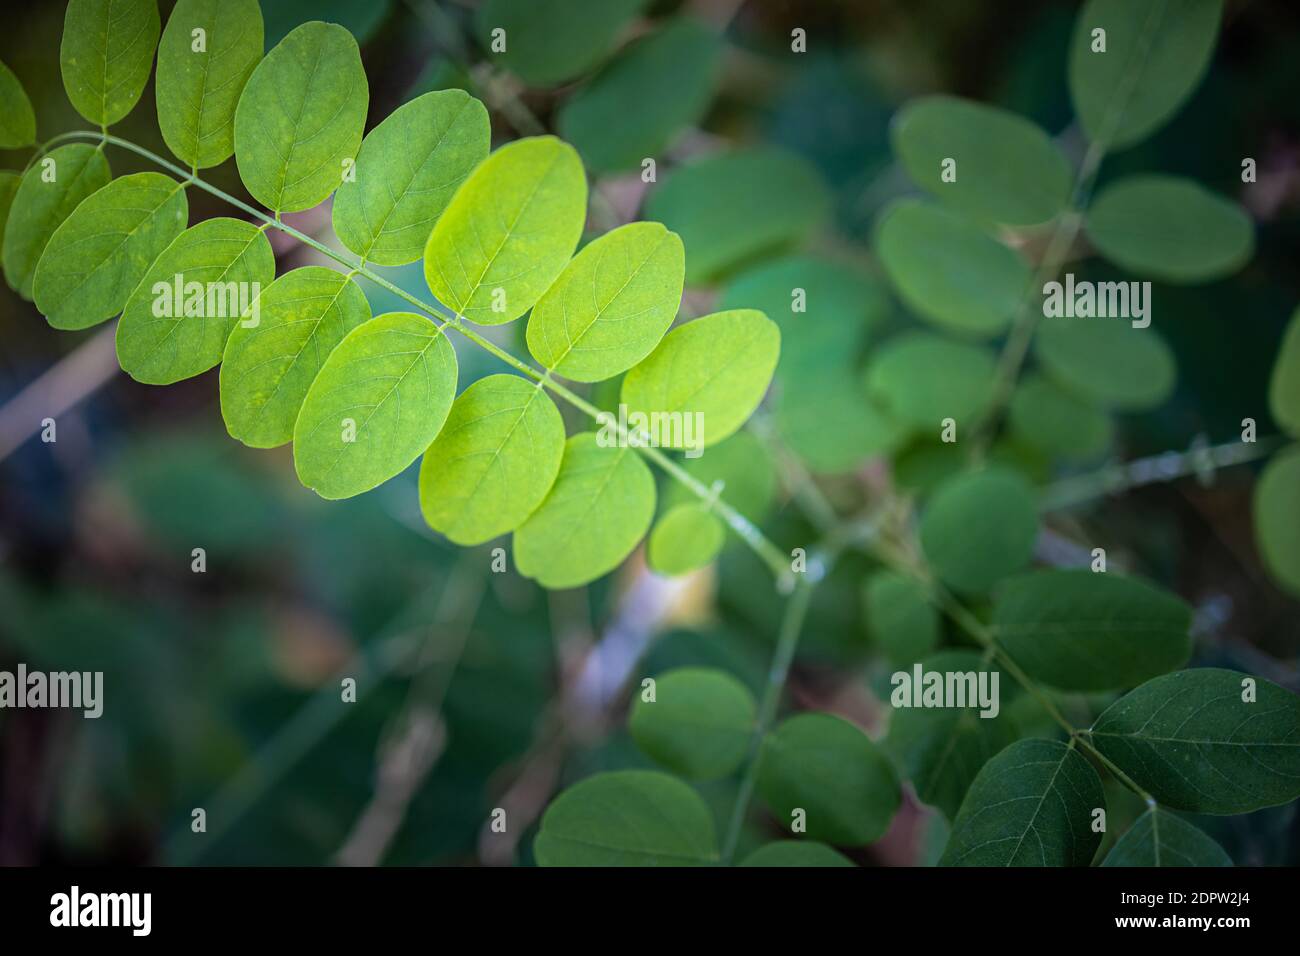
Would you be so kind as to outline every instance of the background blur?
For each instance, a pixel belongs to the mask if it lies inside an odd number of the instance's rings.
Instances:
[[[770,576],[744,549],[728,547],[715,569],[671,582],[649,575],[638,557],[591,588],[549,594],[511,573],[490,574],[490,546],[459,550],[426,528],[417,508],[415,469],[359,499],[325,503],[296,482],[288,449],[253,452],[226,436],[217,404],[217,370],[165,389],[132,383],[114,361],[112,324],[79,333],[54,332],[29,304],[0,289],[0,668],[104,670],[107,706],[99,721],[66,710],[0,710],[0,863],[528,864],[536,819],[557,788],[594,770],[645,764],[624,732],[625,680],[686,663],[722,665],[757,689],[765,674],[777,617]],[[1004,105],[1034,119],[1076,152],[1063,60],[1078,4],[1061,0],[748,0],[657,1],[647,8],[652,22],[682,8],[726,36],[720,71],[702,122],[677,136],[661,168],[729,144],[775,143],[809,160],[834,194],[833,214],[810,247],[875,271],[867,242],[876,212],[910,187],[889,156],[887,128],[893,110],[910,96],[942,90]],[[1255,261],[1229,280],[1192,288],[1158,287],[1160,331],[1178,355],[1179,392],[1155,413],[1122,417],[1113,454],[1127,459],[1236,437],[1247,415],[1269,436],[1266,382],[1285,322],[1300,299],[1300,6],[1281,0],[1231,3],[1211,71],[1187,108],[1155,137],[1106,161],[1101,182],[1138,169],[1183,174],[1235,196],[1241,156],[1256,156],[1261,186],[1247,198],[1259,239]],[[1280,593],[1260,568],[1249,523],[1253,465],[1223,471],[1209,488],[1190,480],[1150,486],[1087,512],[1119,557],[1177,591],[1197,609],[1195,663],[1237,667],[1299,690],[1300,603]],[[584,82],[531,89],[485,55],[470,3],[451,0],[263,0],[268,48],[305,19],[337,20],[357,34],[371,83],[370,128],[403,102],[430,89],[462,85],[492,107],[495,144],[555,126],[556,111]],[[791,684],[794,703],[836,712],[878,731],[885,668],[859,621],[863,561],[846,558],[818,593]],[[84,126],[64,96],[57,63],[64,5],[32,2],[7,10],[0,51],[34,100],[40,138]],[[1295,864],[1300,857],[1296,804],[1243,817],[1197,820],[1241,864]],[[934,813],[910,800],[884,841],[853,856],[865,864],[925,863],[934,845]],[[599,179],[601,215],[633,217],[645,186],[636,172]],[[115,132],[164,154],[151,90]],[[764,526],[778,543],[811,540],[779,489]],[[498,369],[484,352],[461,350],[462,385]],[[281,271],[314,261],[284,236],[272,235]],[[329,205],[286,218],[308,232],[328,233]],[[190,191],[191,223],[227,211],[206,193]],[[482,839],[494,806],[508,809],[511,840]],[[223,189],[244,196],[231,160],[206,174]],[[724,780],[701,791],[725,815],[736,783]],[[426,299],[419,263],[388,273]],[[115,176],[149,168],[130,153],[109,151]],[[58,442],[45,445],[34,431],[46,415],[57,418]],[[340,677],[358,679],[358,703],[339,704]],[[376,315],[399,301],[363,283]],[[789,55],[790,30],[807,29],[809,53]],[[713,292],[689,291],[687,311],[707,311]],[[207,810],[207,835],[190,833],[192,808]],[[21,170],[30,151],[0,154],[0,165]],[[523,321],[501,331],[522,355]],[[192,548],[207,550],[207,572],[191,572]]]

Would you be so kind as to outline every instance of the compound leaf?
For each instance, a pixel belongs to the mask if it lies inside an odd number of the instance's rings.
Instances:
[[[35,116],[30,100],[20,82],[7,65],[0,61],[0,149],[14,149],[34,144],[36,136],[36,125]]]
[[[377,317],[352,330],[327,357],[304,400],[294,428],[294,461],[299,480],[325,498],[336,499],[358,495],[399,474],[420,456],[439,433],[455,397],[457,366],[455,353],[445,334],[426,318],[410,313],[391,313]]]
[[[1293,595],[1300,596],[1300,538],[1295,529],[1300,526],[1300,446],[1292,445],[1277,455],[1268,463],[1257,482],[1253,500],[1253,513],[1255,532],[1264,565],[1281,586]]]
[[[586,218],[587,184],[581,163],[572,147],[551,136],[521,139],[497,150],[465,180],[430,234],[423,254],[426,283],[439,301],[471,321],[485,325],[504,324],[528,312],[561,273],[576,248]]]
[[[252,197],[277,213],[304,210],[320,203],[341,184],[346,171],[344,162],[354,160],[360,147],[369,101],[368,83],[355,38],[341,26],[312,21],[295,28],[255,67],[238,101],[234,121],[234,149],[240,176]]]
[[[960,429],[980,414],[992,397],[996,365],[994,355],[986,348],[953,341],[930,333],[907,332],[890,339],[876,352],[866,371],[867,392],[888,412],[901,421],[929,434],[938,434],[944,419],[952,418]]]
[[[1163,805],[1183,811],[1213,814],[1238,814],[1287,803],[1300,797],[1300,697],[1269,681],[1218,668],[1200,668],[1169,673],[1143,684],[1108,707],[1094,723],[1090,737],[1097,748]]]
[[[333,226],[342,243],[365,260],[384,265],[401,265],[421,259],[430,232],[463,181],[487,157],[490,147],[490,123],[484,105],[461,90],[431,91],[399,107],[364,138],[356,162],[356,178],[340,185],[333,204]]]
[[[243,221],[227,218],[207,219],[176,237],[151,266],[126,303],[116,334],[117,355],[122,368],[137,381],[159,385],[169,384],[197,375],[219,364],[232,329],[275,276],[275,257],[263,230]],[[190,289],[195,282],[197,295]]]
[[[474,382],[456,399],[443,429],[425,453],[419,477],[420,506],[428,525],[459,545],[476,545],[517,528],[541,504],[559,474],[565,443],[564,426],[559,412],[541,387],[513,374],[495,374]]]
[[[1100,865],[1107,867],[1228,867],[1233,865],[1230,857],[1215,841],[1198,828],[1161,808],[1154,807],[1144,813],[1119,839]]]
[[[956,475],[937,488],[922,517],[920,531],[922,547],[934,571],[943,582],[960,592],[975,593],[986,591],[1005,577],[1021,569],[1032,558],[1038,527],[1034,491],[1018,473],[1002,467],[990,467],[981,471]]]
[[[1102,407],[1125,411],[1143,411],[1159,406],[1171,395],[1175,384],[1176,363],[1168,347],[1154,328],[1135,328],[1129,322],[1114,319],[1053,317],[1042,320],[1035,338],[1036,353],[1048,376],[1077,395]]]
[[[262,290],[255,324],[238,323],[227,340],[220,376],[221,411],[230,435],[250,447],[269,448],[290,442],[305,397],[332,350],[354,329],[371,319],[371,310],[363,291],[347,276],[322,266],[308,266],[286,273]]]
[[[802,840],[783,840],[769,843],[757,849],[742,861],[739,865],[743,867],[854,867],[852,861],[824,843]]]
[[[701,780],[716,779],[732,773],[743,761],[753,735],[756,710],[754,699],[746,687],[724,671],[707,668],[678,668],[655,678],[655,699],[649,702],[640,693],[635,699],[628,718],[628,728],[638,747],[663,767],[689,779]]]
[[[529,350],[541,365],[572,380],[586,382],[604,380],[630,368],[653,351],[676,316],[681,300],[684,272],[684,254],[681,239],[658,223],[638,222],[619,227],[588,244],[569,264],[535,305],[526,330]]]
[[[63,82],[71,103],[83,117],[97,126],[110,126],[126,116],[138,101],[148,80],[160,32],[160,19],[156,0],[71,0],[67,8],[60,52],[60,62]]]
[[[488,0],[479,7],[476,23],[478,38],[484,49],[493,49],[493,30],[504,30],[505,49],[494,55],[500,63],[531,86],[553,86],[572,79],[593,68],[614,44],[619,35],[648,4],[649,0]]]
[[[183,184],[159,173],[148,172],[119,177],[85,199],[55,230],[38,263],[33,281],[34,303],[54,328],[70,330],[87,328],[118,314],[151,264],[186,227],[188,206]]]
[[[721,550],[725,540],[725,530],[720,520],[700,502],[677,505],[669,510],[659,519],[650,536],[647,549],[647,562],[654,571],[665,576],[682,575],[709,564]]]
[[[548,588],[573,588],[587,583],[616,568],[633,550],[649,528],[655,508],[655,480],[638,454],[630,447],[605,447],[595,433],[585,432],[569,437],[558,476],[544,502],[514,534],[513,550],[518,571]]]

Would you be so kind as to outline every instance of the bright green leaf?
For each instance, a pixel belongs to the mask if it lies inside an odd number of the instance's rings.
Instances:
[[[721,670],[702,668],[679,668],[655,678],[655,699],[649,702],[639,692],[628,717],[628,728],[638,747],[663,767],[690,779],[701,780],[720,778],[733,772],[743,762],[754,732],[756,705],[750,693],[738,680]]]
[[[1156,677],[1122,697],[1101,714],[1090,731],[1093,744],[1161,804],[1183,811],[1213,814],[1238,814],[1287,803],[1300,797],[1300,697],[1269,681],[1218,668],[1197,668]]]
[[[425,280],[438,300],[469,320],[486,326],[510,322],[527,312],[559,276],[575,250],[586,218],[587,186],[583,168],[573,148],[551,136],[521,139],[496,150],[461,186],[432,231],[424,251]]]
[[[1228,867],[1233,865],[1230,857],[1215,841],[1195,826],[1159,807],[1154,807],[1144,813],[1120,838],[1101,864],[1105,867]]]
[[[294,461],[299,480],[325,498],[336,499],[358,495],[399,474],[420,456],[439,433],[455,397],[457,370],[455,353],[445,334],[426,318],[410,313],[391,313],[377,317],[352,330],[329,355],[307,393],[294,428]]]
[[[766,844],[753,852],[738,865],[744,867],[854,867],[852,861],[827,845],[816,841],[784,840]]]
[[[700,502],[679,505],[667,511],[656,524],[648,541],[647,560],[650,567],[658,573],[667,576],[681,575],[709,564],[721,550],[725,539],[725,529],[720,520]]]
[[[1012,395],[1009,408],[1009,422],[1012,431],[1021,439],[1051,456],[1071,461],[1085,461],[1095,458],[1109,447],[1113,436],[1112,419],[1095,405],[1084,401],[1040,375],[1031,374],[1025,376]]]
[[[339,186],[333,205],[333,226],[342,243],[365,260],[384,265],[401,265],[421,259],[430,232],[463,181],[487,157],[490,147],[490,123],[484,104],[460,90],[429,92],[399,107],[365,137],[356,160],[356,178]]]
[[[261,291],[257,325],[238,324],[228,338],[220,375],[221,411],[230,435],[252,447],[275,447],[291,441],[296,421],[309,388],[334,348],[354,329],[371,319],[371,310],[362,289],[340,272],[315,265],[287,272]]]
[[[20,82],[7,65],[0,61],[0,149],[14,149],[34,144],[36,136],[35,115],[30,101]]]
[[[355,39],[345,28],[332,24],[311,21],[293,30],[256,66],[238,102],[234,122],[234,146],[240,177],[256,201],[277,212],[290,212],[315,207],[339,186],[348,170],[344,164],[355,160],[360,146],[369,102],[368,83]]]
[[[585,584],[616,568],[633,550],[649,528],[655,505],[654,478],[636,451],[626,447],[603,447],[595,434],[587,431],[568,438],[559,475],[544,502],[514,534],[513,548],[517,570],[548,588],[570,588]]]
[[[38,263],[33,281],[34,303],[54,328],[73,330],[90,327],[118,314],[152,263],[187,226],[188,206],[183,184],[159,173],[146,172],[120,177],[85,199],[53,233]]]
[[[529,350],[542,365],[572,380],[586,382],[604,380],[630,368],[653,351],[675,318],[681,301],[684,271],[684,254],[681,239],[658,223],[642,222],[622,226],[589,243],[570,263],[535,305],[526,330]]]
[[[1092,829],[1093,810],[1106,808],[1101,782],[1092,766],[1071,746],[1053,741],[1029,739],[1013,743],[985,764],[972,783],[957,815],[940,866],[1089,866],[1102,838]]]
[[[971,593],[985,592],[1002,579],[1024,567],[1032,558],[1038,527],[1034,490],[1017,473],[1001,467],[991,467],[978,472],[961,474],[943,483],[935,492],[922,517],[920,529],[921,542],[926,556],[938,577],[957,591]]]
[[[275,258],[264,232],[246,221],[214,217],[178,235],[151,266],[127,302],[116,333],[117,355],[122,368],[137,381],[163,386],[197,375],[221,363],[228,337],[238,320],[252,321],[245,311],[275,278]]]
[[[1162,404],[1173,392],[1176,374],[1175,360],[1167,345],[1153,328],[1134,328],[1126,321],[1111,319],[1046,318],[1039,327],[1035,341],[1036,353],[1049,377],[1085,399],[1107,408],[1125,411],[1149,410]]]
[[[67,8],[60,52],[60,62],[64,85],[72,104],[83,117],[97,126],[110,126],[126,116],[138,101],[148,80],[160,32],[160,19],[156,0],[71,0]]]
[[[781,825],[791,827],[795,809],[806,811],[806,837],[837,845],[858,846],[871,843],[883,836],[900,804],[901,796],[897,777],[887,757],[858,727],[838,717],[820,713],[804,713],[785,720],[763,741],[756,788]]]
[[[1253,500],[1253,513],[1255,532],[1264,565],[1283,588],[1300,598],[1300,534],[1296,533],[1300,525],[1300,446],[1293,445],[1270,460],[1257,482]]]
[[[997,592],[994,609],[994,625],[997,642],[1029,676],[1064,691],[1093,692],[1126,688],[1184,665],[1191,653],[1191,609],[1175,596],[1136,579],[1085,570],[1045,570],[1028,573],[1005,582]]]
[[[574,78],[594,67],[613,45],[620,34],[648,4],[649,0],[487,0],[479,8],[476,20],[476,32],[483,49],[493,50],[494,30],[504,30],[505,50],[493,55],[497,61],[531,86],[553,86]]]
[[[1296,309],[1292,316],[1277,353],[1271,376],[1269,394],[1269,405],[1272,416],[1281,428],[1294,437],[1300,437],[1300,309]]]
[[[760,440],[749,431],[741,430],[728,439],[711,447],[707,453],[695,459],[685,458],[680,463],[685,471],[709,489],[720,483],[720,495],[729,504],[753,523],[761,523],[770,511],[776,489],[776,476],[772,458]],[[668,482],[663,495],[665,508],[700,500],[680,482]]]
[[[559,411],[541,387],[513,374],[495,374],[474,382],[455,400],[445,426],[425,454],[420,472],[419,491],[421,508],[428,524],[459,545],[476,545],[517,528],[537,509],[558,477],[565,446],[564,426]]]
[[[996,366],[992,352],[985,348],[957,342],[928,333],[908,332],[892,338],[876,351],[867,369],[866,380],[868,392],[886,410],[901,420],[930,435],[939,436],[943,420],[950,417],[956,423],[958,440],[963,436],[963,426],[969,426],[991,400]]]
[[[863,589],[864,615],[868,634],[883,648],[890,663],[898,665],[910,664],[929,654],[939,642],[940,622],[938,612],[929,599],[926,587],[914,577],[891,571],[880,571],[866,580]]]

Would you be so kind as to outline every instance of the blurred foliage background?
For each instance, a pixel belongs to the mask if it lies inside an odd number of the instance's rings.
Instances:
[[[289,451],[252,452],[224,435],[214,371],[166,389],[137,385],[116,369],[110,327],[72,334],[52,331],[31,306],[4,289],[0,306],[0,668],[104,670],[107,705],[99,721],[72,712],[0,709],[0,863],[528,864],[536,819],[556,789],[594,770],[646,765],[624,730],[627,680],[685,664],[723,666],[757,690],[765,676],[780,597],[749,551],[729,546],[714,569],[672,582],[649,575],[639,557],[591,588],[549,594],[511,573],[491,573],[491,547],[457,550],[425,527],[417,508],[415,470],[359,499],[324,503],[295,481]],[[660,160],[662,170],[730,145],[772,144],[805,158],[827,185],[832,213],[805,251],[878,271],[868,245],[879,209],[911,188],[889,154],[888,123],[898,104],[940,90],[1006,106],[1032,118],[1077,153],[1063,61],[1078,4],[1061,0],[787,0],[654,0],[609,53],[682,10],[720,37],[716,71],[662,97],[700,100]],[[1106,161],[1101,183],[1130,171],[1164,170],[1237,196],[1241,156],[1258,158],[1261,185],[1246,199],[1259,231],[1257,259],[1233,278],[1193,289],[1157,285],[1158,327],[1178,356],[1179,391],[1157,411],[1122,417],[1112,454],[1127,459],[1235,437],[1249,415],[1267,436],[1267,375],[1300,286],[1300,87],[1300,8],[1280,0],[1231,3],[1214,64],[1190,105],[1155,137]],[[1252,466],[1223,471],[1209,487],[1190,480],[1153,485],[1060,520],[1107,541],[1114,562],[1160,578],[1197,608],[1195,663],[1237,667],[1297,689],[1300,610],[1261,570],[1249,524]],[[490,105],[496,143],[557,126],[597,65],[561,82],[530,85],[486,52],[473,3],[453,0],[264,0],[267,48],[305,19],[337,20],[357,34],[371,84],[370,128],[408,98],[430,89],[461,85]],[[865,559],[846,558],[819,590],[790,685],[792,703],[839,713],[880,734],[888,669],[860,621]],[[42,138],[80,126],[58,78],[62,4],[42,2],[11,11],[0,52],[34,100]],[[1300,856],[1295,804],[1238,818],[1197,820],[1241,864],[1294,864]],[[854,855],[860,863],[895,865],[930,861],[937,816],[911,799],[883,841]],[[775,475],[776,492],[755,502],[770,538],[791,547],[814,536]],[[594,216],[632,218],[645,190],[637,170],[600,175]],[[163,154],[150,90],[116,132]],[[829,487],[841,500],[868,494],[876,462]],[[724,827],[737,782],[726,779],[702,788]],[[461,351],[462,385],[497,369],[483,352]],[[719,291],[706,281],[687,293],[687,313],[708,311]],[[306,232],[328,231],[328,206],[288,217]],[[280,270],[315,260],[274,235]],[[207,194],[191,191],[192,222],[226,211]],[[244,196],[231,161],[208,174],[220,188]],[[418,264],[388,272],[427,299]],[[487,838],[494,807],[508,810],[509,839]],[[42,443],[33,430],[45,415],[57,418],[57,443]],[[115,175],[148,168],[134,155],[113,152]],[[740,849],[778,831],[757,815]],[[340,704],[339,679],[358,679],[358,703]],[[790,31],[807,30],[808,53],[791,55]],[[375,314],[396,306],[382,290],[368,288]],[[193,808],[207,810],[207,834],[190,833]],[[207,572],[191,572],[192,548],[207,550]],[[12,152],[2,165],[21,170],[28,153]],[[522,321],[500,333],[520,347]],[[1113,814],[1134,801],[1117,790]]]

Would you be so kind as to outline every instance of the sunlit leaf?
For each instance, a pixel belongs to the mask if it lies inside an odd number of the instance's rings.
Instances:
[[[684,458],[680,463],[685,471],[710,489],[718,485],[721,497],[730,505],[754,523],[761,523],[770,511],[776,489],[776,476],[772,458],[760,440],[748,430],[741,430],[726,440],[710,447],[707,453],[696,458]],[[688,489],[679,482],[669,482],[664,489],[664,508],[700,500]]]
[[[667,577],[684,574],[709,564],[717,555],[724,544],[725,529],[720,520],[700,502],[678,505],[667,511],[656,524],[648,540],[647,561],[653,570]]]
[[[148,80],[160,34],[160,19],[156,0],[71,0],[67,8],[60,52],[60,63],[64,86],[73,105],[84,118],[97,126],[112,125],[128,114],[138,101]]]

